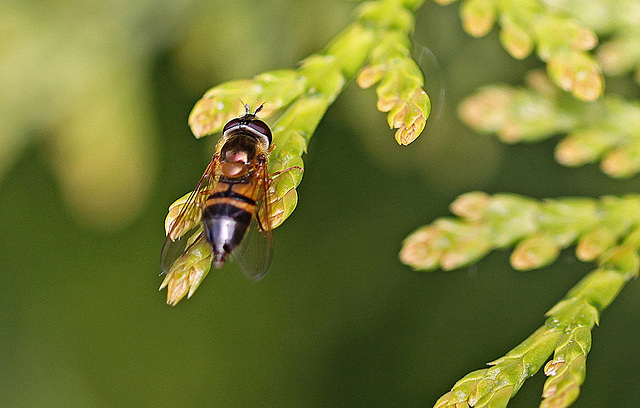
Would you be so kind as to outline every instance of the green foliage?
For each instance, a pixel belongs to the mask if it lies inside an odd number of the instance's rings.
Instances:
[[[454,385],[451,391],[441,397],[435,404],[435,408],[458,407],[506,407],[509,401],[518,391],[526,379],[538,372],[553,352],[553,358],[545,365],[544,373],[549,377],[544,386],[541,408],[564,407],[571,405],[578,396],[580,386],[584,380],[586,357],[591,348],[591,330],[598,322],[600,312],[609,305],[626,283],[638,274],[638,247],[635,243],[620,245],[615,251],[617,255],[634,257],[636,261],[634,265],[630,265],[604,262],[599,268],[586,275],[565,297],[548,312],[545,324],[519,345],[497,360],[490,363],[491,368],[478,370],[467,375]]]
[[[514,58],[524,59],[535,49],[539,58],[547,63],[547,71],[553,82],[580,100],[594,100],[601,96],[604,88],[604,80],[599,66],[593,57],[587,52],[596,46],[597,40],[596,34],[575,18],[560,10],[548,6],[540,0],[464,0],[460,10],[464,28],[471,36],[480,37],[486,35],[497,20],[501,26],[500,39],[503,46]],[[442,4],[450,3],[454,0],[434,0]]]
[[[243,112],[245,103],[255,107],[264,103],[260,117],[268,117],[279,111],[283,111],[272,127],[275,148],[270,157],[269,171],[276,172],[293,167],[303,168],[302,156],[306,151],[310,139],[327,109],[348,83],[361,70],[358,83],[366,88],[377,83],[378,110],[388,112],[388,121],[391,128],[397,128],[396,141],[403,145],[411,143],[424,129],[430,110],[430,100],[423,89],[424,79],[415,61],[411,58],[409,35],[414,25],[413,13],[424,1],[406,0],[381,0],[363,3],[357,10],[357,20],[335,37],[323,52],[304,59],[298,69],[266,72],[251,79],[226,82],[211,89],[196,103],[189,117],[189,123],[195,136],[199,138],[221,131],[225,123]],[[209,270],[203,267],[210,261],[210,253],[198,247],[191,247],[172,267],[161,286],[168,288],[167,303],[174,305],[185,296],[191,296]],[[289,171],[279,176],[272,182],[268,192],[272,224],[275,229],[292,213],[297,204],[296,188],[302,178],[302,171]],[[169,226],[176,217],[185,197],[172,204],[164,226]],[[198,223],[202,214],[190,214],[187,221],[189,227]]]
[[[415,231],[405,240],[400,255],[401,261],[417,270],[454,269],[476,262],[493,249],[514,247],[510,261],[517,271],[541,268],[556,260],[561,250],[576,243],[578,259],[597,262],[598,267],[582,279],[547,315],[545,324],[506,355],[489,364],[493,367],[469,373],[436,403],[435,407],[505,407],[525,381],[543,367],[548,379],[543,389],[541,407],[567,407],[577,399],[586,371],[586,357],[591,348],[591,332],[600,315],[630,279],[637,276],[640,263],[640,196],[590,198],[564,198],[540,201],[512,194],[489,195],[477,192],[461,195],[450,207],[459,218],[441,218]],[[584,21],[579,10],[597,7],[597,1],[487,0],[464,0],[460,10],[465,30],[474,37],[484,36],[498,21],[502,46],[515,58],[522,59],[534,52],[546,65],[546,73],[532,72],[526,89],[499,85],[485,87],[462,103],[458,111],[465,122],[479,131],[497,134],[503,142],[536,141],[561,133],[569,134],[556,150],[557,160],[569,167],[600,160],[603,171],[614,177],[628,177],[640,171],[640,109],[635,102],[604,95],[604,78],[598,61],[589,53],[598,43],[596,32],[612,35],[597,55],[607,73],[618,74],[638,69],[639,53],[629,52],[637,40],[637,28],[632,24],[615,24],[625,13],[611,13],[599,19]],[[357,20],[336,37],[323,52],[306,58],[297,69],[266,72],[251,79],[227,82],[209,90],[195,106],[188,121],[196,138],[218,132],[228,120],[238,115],[244,103],[255,106],[265,101],[264,117],[281,112],[273,126],[275,145],[270,170],[275,172],[292,166],[303,166],[302,156],[323,114],[353,77],[363,89],[376,85],[378,111],[387,112],[388,126],[397,129],[395,137],[399,145],[409,145],[423,130],[431,108],[421,71],[410,55],[409,35],[414,25],[413,13],[423,1],[382,0],[366,2],[358,8]],[[175,304],[185,295],[191,296],[208,271],[208,253],[197,248],[172,270],[162,286],[168,286],[168,303]],[[270,189],[275,228],[293,212],[297,202],[296,188],[303,175],[296,173],[279,178]],[[619,9],[634,8],[629,1],[618,0]],[[198,223],[198,216],[187,221]]]
[[[525,89],[503,85],[488,85],[462,103],[459,112],[463,121],[476,130],[487,133],[496,133],[501,140],[510,143],[522,141],[532,142],[549,138],[557,134],[567,134],[556,150],[556,160],[562,164],[573,167],[599,161],[602,171],[611,177],[622,178],[630,177],[640,172],[640,106],[637,101],[630,101],[614,95],[608,95],[594,103],[583,102],[569,97],[553,87],[544,75],[536,71],[531,73],[527,79],[528,85]],[[640,14],[636,1],[630,0],[555,0],[547,2],[552,12],[571,14],[595,33],[604,35],[606,39],[596,51],[597,57],[604,73],[611,75],[622,75],[634,71],[636,80],[640,82],[640,30],[637,19]],[[557,76],[548,65],[547,71],[553,81],[558,84]],[[558,30],[554,35],[559,38],[567,33]]]
[[[541,72],[532,72],[528,78],[528,87],[520,88],[503,85],[486,86],[465,100],[460,106],[459,113],[462,120],[471,127],[483,133],[494,133],[503,141],[508,143],[540,141],[562,133],[567,135],[557,146],[555,154],[557,161],[565,165],[574,167],[598,161],[603,172],[612,177],[620,178],[633,176],[640,171],[640,105],[637,101],[627,100],[610,94],[600,100],[588,103],[574,99],[554,88]]]
[[[528,270],[543,267],[556,260],[560,250],[576,243],[576,256],[583,261],[603,260],[605,256],[631,233],[633,228],[640,225],[640,196],[630,195],[623,197],[606,196],[598,200],[586,198],[564,198],[540,201],[513,194],[497,194],[492,196],[479,192],[472,192],[461,196],[451,204],[451,211],[460,218],[441,218],[409,235],[405,241],[400,256],[402,261],[417,270],[453,269],[472,264],[493,249],[515,248],[509,261],[516,270]]]
[[[640,196],[604,197],[599,200],[584,198],[563,198],[539,201],[516,195],[473,192],[461,196],[451,204],[451,210],[459,218],[441,218],[409,235],[403,244],[399,259],[417,270],[454,269],[477,261],[493,249],[514,248],[509,261],[515,270],[527,270],[544,267],[557,259],[560,250],[576,243],[576,255],[581,261],[597,261],[598,268],[587,275],[557,304],[548,312],[545,324],[517,347],[490,364],[491,368],[474,371],[460,380],[436,402],[435,407],[505,407],[526,380],[543,366],[547,379],[542,394],[541,408],[568,407],[577,399],[586,371],[586,357],[591,348],[591,332],[600,315],[630,279],[637,276],[639,267]],[[613,177],[631,177],[640,170],[640,104],[610,95],[594,102],[602,94],[603,84],[599,66],[585,51],[594,48],[597,42],[594,31],[611,36],[598,51],[598,58],[607,74],[619,75],[635,69],[637,81],[640,56],[637,50],[639,34],[636,16],[640,13],[636,3],[625,0],[610,2],[582,0],[548,1],[549,6],[535,0],[523,2],[482,0],[466,0],[460,10],[466,31],[475,36],[486,35],[497,18],[501,25],[500,40],[514,58],[525,58],[535,47],[541,59],[547,62],[547,75],[536,70],[528,75],[526,88],[498,85],[485,86],[460,104],[459,115],[466,124],[480,132],[494,133],[506,143],[539,141],[561,133],[567,135],[556,149],[556,159],[569,167],[599,161],[604,172]],[[552,83],[571,91],[571,96],[559,91]]]
[[[585,376],[585,359],[591,347],[591,330],[598,321],[600,312],[612,302],[627,281],[638,275],[639,266],[640,196],[604,197],[599,200],[584,198],[567,198],[539,201],[512,194],[498,194],[491,196],[478,191],[461,196],[451,204],[451,210],[458,218],[443,218],[417,230],[405,240],[400,256],[402,261],[418,270],[453,269],[467,265],[478,260],[492,249],[514,247],[510,260],[515,269],[528,270],[545,266],[557,259],[559,250],[575,243],[577,257],[584,261],[597,261],[598,268],[586,276],[556,305],[548,313],[546,323],[526,340],[503,357],[491,363],[492,368],[474,371],[456,383],[450,392],[439,399],[435,406],[439,408],[464,406],[483,407],[504,407],[526,379],[535,374],[554,352],[553,359],[546,364],[545,373],[549,378],[544,386],[542,407],[567,407],[576,399]]]
[[[409,34],[414,26],[413,13],[423,1],[382,0],[363,3],[358,9],[357,20],[334,38],[323,52],[306,58],[298,69],[267,72],[249,80],[231,81],[212,88],[195,105],[188,121],[197,138],[219,132],[227,121],[241,113],[245,102],[253,107],[265,102],[261,117],[268,117],[281,110],[285,110],[273,125],[275,149],[271,156],[270,170],[277,171],[294,166],[303,167],[302,156],[314,131],[327,109],[351,79],[367,64],[359,77],[359,82],[364,88],[380,82],[377,90],[379,99],[378,108],[384,112],[389,112],[389,126],[397,129],[396,138],[399,144],[409,144],[422,132],[430,111],[429,99],[422,87],[424,79],[417,65],[410,56]],[[272,210],[277,217],[274,227],[280,225],[294,209],[297,202],[295,188],[301,180],[301,174],[292,177],[288,176],[280,178],[272,190]],[[280,187],[281,183],[289,184],[287,188]]]
[[[640,26],[638,22],[640,11],[637,0],[547,0],[551,5],[559,9],[569,12],[576,17],[592,30],[605,38],[598,48],[596,55],[604,73],[613,76],[621,75],[633,72],[635,76],[635,80],[640,83]]]

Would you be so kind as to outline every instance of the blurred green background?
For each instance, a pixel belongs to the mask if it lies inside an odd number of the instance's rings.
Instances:
[[[247,282],[233,266],[211,272],[193,298],[173,308],[165,305],[165,292],[159,292],[159,252],[164,239],[163,224],[167,206],[194,186],[211,155],[215,138],[195,141],[185,123],[193,103],[210,87],[226,80],[250,77],[266,70],[295,67],[297,61],[321,48],[351,20],[356,3],[340,1],[265,0],[258,2],[231,0],[128,1],[28,0],[0,2],[0,268],[0,407],[198,407],[339,407],[368,406],[429,407],[463,375],[504,354],[543,323],[543,314],[594,265],[579,263],[569,249],[551,267],[524,273],[510,270],[507,251],[494,253],[472,267],[452,272],[414,273],[396,259],[402,239],[415,228],[449,214],[447,206],[458,194],[473,190],[519,193],[539,198],[575,195],[595,196],[638,192],[640,178],[612,182],[595,167],[564,169],[553,161],[553,141],[532,145],[506,146],[463,127],[454,115],[458,102],[481,85],[496,82],[519,84],[524,72],[541,64],[533,58],[515,62],[501,49],[495,32],[478,41],[461,32],[456,6],[440,7],[429,2],[418,12],[415,39],[418,57],[426,46],[436,55],[444,75],[426,57],[423,67],[436,108],[443,106],[442,114],[431,119],[424,134],[408,148],[397,147],[383,115],[375,110],[375,94],[350,85],[329,110],[310,144],[297,210],[275,233],[275,257],[269,273],[260,283]],[[574,407],[637,406],[640,395],[639,313],[640,287],[632,281],[605,313],[595,331],[583,393]],[[527,382],[510,407],[537,407],[544,379],[542,373]],[[625,80],[609,81],[607,89],[638,98],[638,89]],[[446,83],[446,106],[436,95]]]

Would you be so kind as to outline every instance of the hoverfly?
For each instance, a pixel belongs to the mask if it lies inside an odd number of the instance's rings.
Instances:
[[[231,120],[224,126],[222,136],[216,147],[216,152],[194,190],[182,205],[178,214],[167,227],[167,237],[162,251],[161,262],[164,273],[168,273],[175,261],[195,245],[207,241],[212,251],[212,262],[215,268],[221,268],[231,255],[249,280],[258,280],[262,278],[270,265],[273,249],[268,195],[271,178],[267,168],[268,155],[273,150],[272,135],[268,125],[256,117],[262,105],[252,114],[245,104],[245,115]],[[201,214],[201,221],[195,224],[192,219],[198,219]]]

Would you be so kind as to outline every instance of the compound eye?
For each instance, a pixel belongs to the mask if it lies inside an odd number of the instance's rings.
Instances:
[[[223,134],[224,133],[231,129],[238,127],[240,124],[240,119],[236,118],[231,120],[224,126],[223,130]]]
[[[249,122],[247,126],[251,128],[253,130],[259,133],[267,138],[270,144],[272,140],[272,136],[271,131],[268,125],[262,121],[260,120],[253,120]]]

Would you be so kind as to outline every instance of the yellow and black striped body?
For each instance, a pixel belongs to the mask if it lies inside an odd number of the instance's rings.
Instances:
[[[230,120],[223,128],[223,134],[216,148],[216,152],[196,186],[184,202],[177,203],[178,213],[167,217],[166,228],[167,237],[161,255],[161,264],[164,272],[170,275],[177,266],[182,267],[198,243],[204,240],[211,245],[213,266],[221,268],[231,253],[248,280],[257,280],[263,277],[270,265],[273,249],[268,195],[271,178],[267,168],[268,155],[273,148],[271,131],[268,125],[256,117],[262,105],[252,114],[245,104],[246,115]],[[201,214],[201,230],[196,223]]]
[[[216,268],[222,267],[227,257],[241,242],[254,217],[258,217],[260,205],[264,205],[268,174],[267,169],[267,156],[271,141],[271,132],[266,124],[247,111],[246,116],[229,121],[224,129],[223,137],[218,147],[214,176],[217,181],[207,197],[204,206],[202,222],[206,238],[213,250],[213,263]]]
[[[254,216],[258,214],[258,204],[260,200],[260,195],[264,188],[262,180],[255,174],[257,169],[250,169],[242,177],[232,178],[223,174],[216,185],[214,191],[206,200],[202,221],[204,227],[206,239],[212,246],[214,258],[214,265],[218,268],[223,265],[227,257],[241,242]]]

